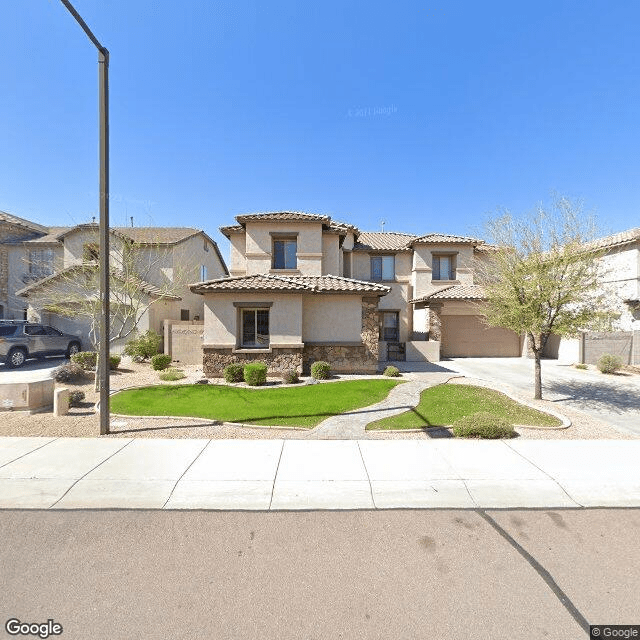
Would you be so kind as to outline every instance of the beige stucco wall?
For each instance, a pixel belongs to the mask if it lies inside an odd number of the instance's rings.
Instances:
[[[333,275],[341,275],[341,255],[339,245],[339,236],[334,234],[323,234],[322,241],[323,252],[322,263],[322,275],[332,274]]]
[[[230,237],[230,263],[229,270],[231,276],[241,276],[246,274],[247,268],[245,257],[246,245],[246,235],[244,234],[232,234]]]
[[[263,293],[236,293],[209,295],[204,294],[204,320],[205,324],[204,345],[226,346],[236,347],[239,335],[239,309],[232,304],[236,302],[267,302],[272,303],[269,320],[270,330],[270,346],[300,345],[302,341],[302,296],[298,294],[282,294],[265,292]]]
[[[412,267],[412,282],[414,289],[414,298],[423,297],[448,284],[473,285],[474,254],[472,246],[467,245],[443,244],[441,245],[416,245],[414,249]],[[456,253],[456,277],[455,281],[432,280],[433,254]]]
[[[618,329],[626,331],[640,329],[640,311],[635,312],[623,301],[630,299],[640,300],[640,242],[636,244],[612,249],[600,260],[599,272],[603,291],[608,294],[608,300],[616,312],[620,314]]]
[[[358,295],[304,295],[302,334],[303,342],[361,342],[362,320],[362,298]]]

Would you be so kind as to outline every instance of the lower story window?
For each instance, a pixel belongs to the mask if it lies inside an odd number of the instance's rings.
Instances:
[[[399,312],[382,312],[381,315],[382,325],[381,340],[395,342],[399,341]]]
[[[242,309],[242,327],[241,346],[247,348],[268,348],[269,344],[269,309]]]

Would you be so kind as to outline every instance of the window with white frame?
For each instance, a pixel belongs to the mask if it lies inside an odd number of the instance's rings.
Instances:
[[[240,346],[244,348],[269,348],[269,309],[259,308],[243,308],[240,310],[241,316],[241,337]]]
[[[432,268],[432,280],[455,280],[456,276],[455,261],[455,254],[438,254],[433,255]]]
[[[371,281],[391,281],[395,280],[395,255],[384,255],[382,256],[375,256],[371,257]]]

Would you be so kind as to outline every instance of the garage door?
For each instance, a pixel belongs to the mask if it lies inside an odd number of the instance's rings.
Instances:
[[[517,334],[507,329],[485,326],[479,315],[451,316],[444,315],[442,319],[442,337],[441,352],[444,357],[520,357],[520,340]]]

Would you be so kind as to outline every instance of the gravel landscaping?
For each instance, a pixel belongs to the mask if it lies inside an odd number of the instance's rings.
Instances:
[[[188,418],[177,419],[167,418],[136,418],[112,416],[111,424],[112,433],[105,437],[144,437],[236,439],[276,438],[297,439],[318,437],[313,430],[285,429],[269,427],[246,427]],[[99,421],[93,407],[99,396],[93,390],[93,380],[89,379],[83,385],[58,384],[56,386],[85,391],[86,399],[81,407],[72,408],[67,416],[55,417],[49,412],[30,415],[16,412],[0,412],[0,436],[38,436],[75,437],[98,436]],[[536,401],[511,393],[513,397],[542,410],[546,409],[560,412],[572,421],[571,427],[564,429],[533,429],[517,428],[519,437],[529,439],[635,439],[632,435],[620,433],[605,423],[550,401]],[[157,371],[153,371],[148,363],[137,364],[124,357],[120,369],[111,374],[111,390],[156,384],[160,382]],[[367,431],[362,434],[362,439],[418,439],[448,436],[447,430],[441,428],[416,432],[385,432]],[[176,382],[167,384],[183,384],[194,383],[203,378],[202,367],[195,365],[176,366],[185,371],[186,377]],[[447,384],[471,384],[504,390],[500,385],[490,385],[483,381],[454,376]],[[429,373],[403,373],[402,380],[419,380]],[[269,378],[265,392],[273,385],[283,386],[278,378]],[[351,376],[345,375],[335,379],[361,379],[368,376]],[[226,384],[223,380],[213,379],[208,384]],[[301,384],[305,384],[308,379],[302,378]],[[243,382],[236,386],[246,386]]]

